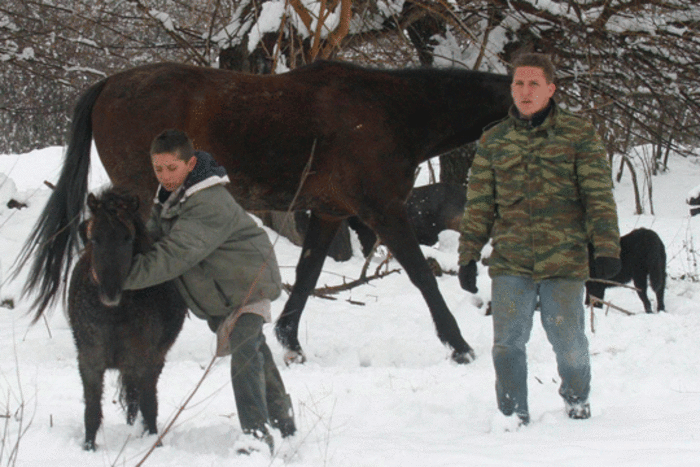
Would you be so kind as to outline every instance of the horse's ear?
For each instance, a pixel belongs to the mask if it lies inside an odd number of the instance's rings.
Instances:
[[[87,200],[87,204],[91,211],[95,211],[99,209],[100,205],[100,203],[96,196],[92,193],[89,193],[88,196]]]

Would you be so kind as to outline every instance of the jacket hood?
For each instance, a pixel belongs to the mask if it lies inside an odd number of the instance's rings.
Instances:
[[[230,181],[227,175],[225,168],[219,165],[209,153],[201,151],[196,151],[195,156],[197,160],[195,167],[185,180],[183,184],[176,192],[180,202],[198,191],[211,186],[219,184],[226,184]],[[161,185],[158,186],[156,202],[163,203],[172,195]]]

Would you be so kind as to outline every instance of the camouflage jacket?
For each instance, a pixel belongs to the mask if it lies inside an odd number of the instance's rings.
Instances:
[[[470,172],[467,205],[462,222],[459,249],[459,263],[465,264],[472,260],[479,260],[483,246],[492,238],[493,251],[489,259],[489,276],[508,275],[531,276],[535,281],[550,278],[569,278],[586,279],[588,275],[587,242],[593,242],[596,256],[619,257],[619,235],[617,213],[612,191],[611,169],[600,139],[590,123],[555,106],[540,126],[532,128],[528,122],[516,117],[517,111],[512,108],[510,116],[483,134]]]

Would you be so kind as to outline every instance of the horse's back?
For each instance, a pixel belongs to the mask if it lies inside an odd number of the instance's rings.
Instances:
[[[356,214],[368,203],[379,205],[405,201],[412,186],[414,171],[420,162],[477,137],[485,124],[506,114],[508,93],[502,77],[463,70],[389,70],[371,69],[345,63],[320,61],[279,75],[256,75],[212,68],[169,63],[146,65],[110,76],[95,105],[93,115],[94,139],[106,170],[115,185],[133,187],[142,200],[150,199],[157,185],[148,153],[152,139],[165,129],[177,128],[188,133],[196,148],[209,152],[226,168],[231,181],[230,191],[246,210],[286,210],[295,196],[309,162],[311,171],[297,198],[296,209],[310,209],[333,216]]]
[[[260,76],[225,70],[168,63],[142,66],[111,76],[96,103],[93,114],[94,139],[104,166],[115,185],[133,187],[142,199],[150,199],[157,185],[151,166],[148,151],[153,138],[166,128],[177,128],[186,132],[197,148],[211,153],[228,171],[234,196],[247,210],[274,209],[285,210],[293,198],[309,159],[314,158],[314,177],[310,177],[298,202],[321,209],[325,198],[334,198],[348,190],[347,183],[356,184],[358,176],[393,175],[396,164],[385,159],[392,154],[410,155],[411,150],[399,151],[406,138],[398,138],[396,128],[408,127],[408,113],[402,107],[410,96],[408,91],[403,95],[400,77],[347,65],[325,62],[273,76]],[[331,192],[327,187],[333,184],[337,187]],[[407,164],[405,172],[413,171]]]

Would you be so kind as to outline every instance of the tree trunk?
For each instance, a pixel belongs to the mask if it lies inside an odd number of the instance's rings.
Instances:
[[[643,214],[643,209],[641,203],[640,195],[636,173],[632,164],[626,156],[623,156],[623,161],[628,167],[630,171],[631,176],[634,190],[635,198],[635,205],[636,207],[635,214],[639,215]]]

